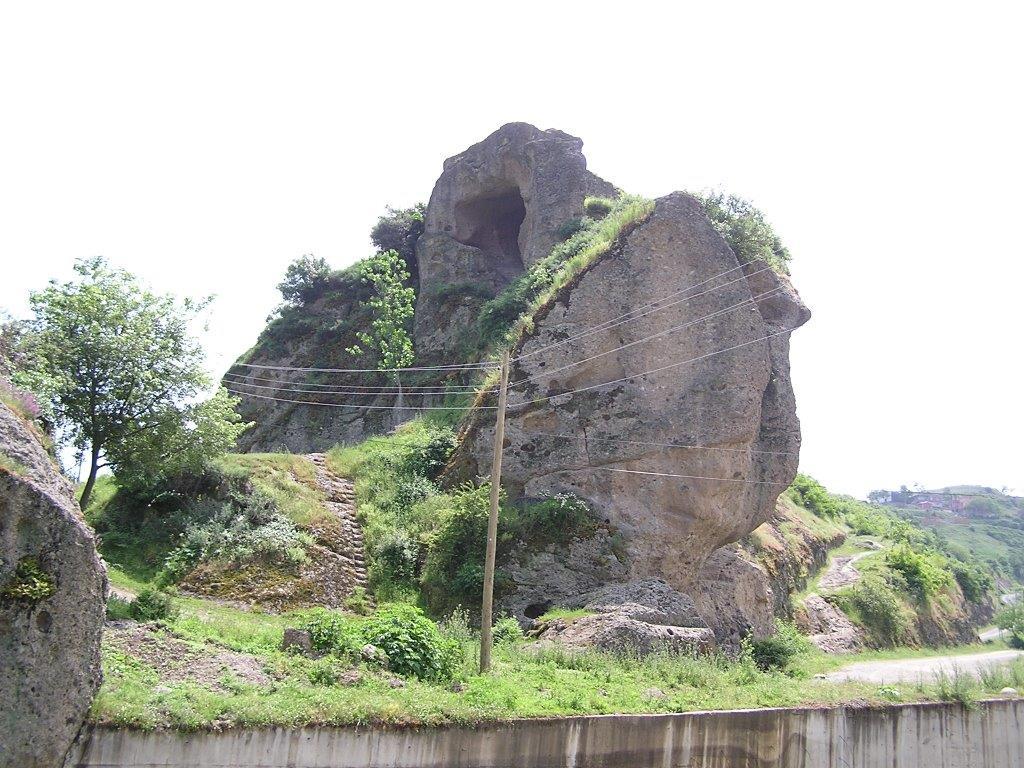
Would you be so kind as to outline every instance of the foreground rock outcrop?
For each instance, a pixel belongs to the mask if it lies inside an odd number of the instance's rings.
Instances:
[[[787,280],[760,262],[743,265],[707,219],[699,202],[682,192],[658,200],[653,214],[560,294],[556,301],[536,319],[534,331],[514,350],[503,481],[513,498],[571,492],[585,499],[622,534],[630,580],[658,576],[681,592],[698,592],[697,576],[712,553],[769,519],[779,494],[795,476],[800,436],[788,366],[788,335],[810,316]],[[484,419],[474,424],[456,461],[465,475],[486,473],[494,428]],[[615,320],[665,297],[660,309],[627,324]],[[550,599],[539,593],[534,602]]]
[[[106,574],[95,548],[93,536],[82,520],[69,483],[60,475],[27,426],[0,403],[0,451],[12,460],[13,471],[0,468],[0,691],[0,765],[22,768],[53,768],[61,764],[86,715],[101,678],[99,648],[105,608]]]

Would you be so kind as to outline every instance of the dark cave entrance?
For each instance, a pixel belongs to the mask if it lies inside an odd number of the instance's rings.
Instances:
[[[490,257],[493,269],[506,284],[525,270],[519,244],[519,235],[526,213],[525,203],[517,187],[512,186],[497,192],[490,192],[456,204],[455,209],[455,239],[467,245],[477,247]]]

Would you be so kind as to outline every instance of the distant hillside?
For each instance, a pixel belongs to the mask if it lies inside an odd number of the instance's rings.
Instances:
[[[1019,583],[1024,581],[1024,497],[1009,495],[993,488],[973,485],[957,485],[934,490],[913,491],[907,490],[883,492],[889,495],[883,503],[902,516],[936,532],[947,545],[965,559],[972,558],[979,559],[989,565],[1002,580]],[[873,497],[881,499],[880,492],[873,492]]]

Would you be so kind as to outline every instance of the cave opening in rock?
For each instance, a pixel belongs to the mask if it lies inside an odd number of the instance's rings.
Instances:
[[[528,618],[533,619],[537,619],[551,609],[553,602],[550,600],[543,600],[545,601],[529,604],[524,610],[524,615]]]
[[[467,245],[477,247],[490,257],[492,267],[503,283],[509,282],[525,270],[519,243],[520,230],[526,216],[526,207],[518,187],[511,186],[497,191],[491,191],[456,204],[454,212],[456,229],[455,239]]]

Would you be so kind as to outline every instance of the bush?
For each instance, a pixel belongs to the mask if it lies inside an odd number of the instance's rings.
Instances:
[[[132,618],[138,621],[156,621],[171,620],[177,616],[177,610],[170,595],[163,591],[151,588],[144,588],[130,605],[130,613]]]
[[[323,608],[316,608],[305,613],[298,627],[309,633],[312,651],[322,654],[331,654],[345,658],[357,658],[362,647],[361,636],[356,621],[339,613]]]
[[[388,206],[386,214],[380,217],[371,231],[371,240],[378,251],[383,252],[393,249],[401,256],[415,280],[417,263],[415,256],[415,243],[424,230],[424,216],[426,207],[422,202],[408,209],[398,209]]]
[[[798,473],[787,492],[794,502],[810,511],[817,516],[825,518],[835,518],[838,511],[838,505],[832,495],[819,483],[812,476]]]
[[[492,636],[495,643],[501,645],[512,645],[523,639],[524,635],[518,621],[512,617],[502,617],[493,626]]]
[[[583,207],[586,215],[594,219],[601,219],[608,215],[612,210],[614,206],[614,201],[608,198],[600,197],[588,197],[584,199]]]
[[[749,263],[756,259],[763,260],[779,273],[788,274],[789,253],[762,213],[748,201],[733,195],[727,195],[721,192],[714,192],[703,196],[698,196],[707,215],[718,232],[722,235],[741,263]]]
[[[331,270],[325,259],[307,254],[296,259],[287,267],[284,280],[277,286],[287,306],[304,306],[310,304],[322,295],[328,286],[331,274]]]
[[[1011,646],[1015,648],[1024,648],[1024,603],[1018,603],[1005,608],[998,613],[995,618],[996,626],[1010,633],[1009,641]]]
[[[952,559],[949,563],[953,575],[965,597],[970,603],[981,604],[987,600],[994,586],[993,578],[984,567],[957,559]]]
[[[452,640],[443,636],[436,625],[413,605],[392,604],[382,608],[363,625],[362,632],[364,640],[380,649],[387,655],[389,668],[397,674],[427,680],[443,681],[453,676],[461,659],[461,648]]]
[[[353,590],[351,594],[344,599],[343,603],[346,609],[358,615],[368,615],[372,609],[372,605],[365,588],[361,586],[357,586]]]
[[[763,671],[775,670],[784,671],[788,668],[792,660],[799,654],[808,652],[812,647],[810,642],[791,624],[777,619],[776,624],[776,634],[765,638],[749,641],[749,648],[750,656],[759,669]]]
[[[56,590],[56,586],[52,578],[44,572],[35,558],[25,557],[18,561],[14,571],[0,589],[0,602],[9,601],[21,601],[29,603],[36,603],[52,596]]]
[[[316,659],[310,665],[307,674],[310,683],[317,686],[329,687],[337,683],[337,676],[334,665],[330,659]]]
[[[833,598],[842,610],[860,623],[869,633],[876,646],[894,646],[903,638],[909,628],[909,619],[894,588],[883,578],[875,574],[866,574],[851,588],[837,593]]]
[[[132,603],[115,595],[111,595],[107,600],[106,611],[106,619],[109,621],[121,621],[133,618],[132,611]]]
[[[941,556],[933,552],[917,552],[904,542],[889,549],[885,555],[886,566],[902,575],[911,591],[921,600],[927,600],[951,584],[951,573],[945,569],[946,560]]]

